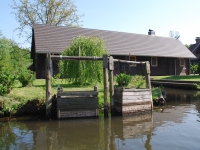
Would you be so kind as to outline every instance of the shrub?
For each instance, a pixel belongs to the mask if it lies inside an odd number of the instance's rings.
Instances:
[[[198,69],[198,64],[196,63],[192,64],[190,64],[190,69],[193,73],[195,76],[195,73]]]
[[[123,86],[127,87],[130,83],[132,79],[132,76],[128,75],[124,73],[121,73],[115,77],[117,77],[116,80],[117,83],[119,87],[120,86],[125,87]]]
[[[132,79],[133,85],[135,88],[145,88],[146,84],[146,81],[143,76],[139,75],[135,75],[135,77],[134,75]]]
[[[0,95],[4,95],[9,93],[12,89],[15,82],[16,76],[12,74],[4,72],[1,72],[0,75]]]
[[[23,88],[24,87],[28,85],[31,85],[33,83],[34,79],[34,75],[32,71],[28,70],[22,72],[21,73],[18,77],[18,79],[21,83]]]

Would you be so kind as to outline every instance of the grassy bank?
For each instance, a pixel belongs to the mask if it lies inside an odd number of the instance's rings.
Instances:
[[[34,112],[43,113],[45,114],[45,104],[46,90],[45,79],[38,79],[34,81],[32,86],[26,87],[22,87],[21,84],[17,83],[10,93],[4,96],[0,96],[0,102],[2,102],[5,104],[0,107],[3,107],[3,112],[11,112],[11,114],[22,114],[25,112],[31,113],[30,114]],[[70,84],[64,80],[54,80],[52,83],[51,95],[53,96],[57,92],[57,88],[58,84],[62,87],[64,91],[86,91],[93,90],[95,85],[78,86],[76,85]],[[97,84],[99,93],[98,97],[99,99],[99,108],[103,107],[104,101],[104,93],[103,84],[99,83]],[[160,91],[159,88],[152,88],[153,94],[153,98],[157,97],[158,96]],[[135,80],[132,84],[132,86],[138,86],[138,83]]]
[[[188,76],[151,76],[151,79],[160,80],[175,80],[190,81],[200,81],[200,76],[198,75],[190,75]]]

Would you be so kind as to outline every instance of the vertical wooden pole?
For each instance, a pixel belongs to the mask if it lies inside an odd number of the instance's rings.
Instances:
[[[108,115],[108,55],[103,55],[103,65],[104,79],[104,117],[107,117]]]
[[[146,76],[145,74],[146,82],[146,88],[151,89],[151,85],[150,76],[150,65],[148,61],[146,61]],[[153,101],[151,97],[151,111],[153,111]]]
[[[150,65],[148,61],[146,61],[146,72],[145,76],[146,80],[146,88],[151,89],[150,75]]]
[[[113,110],[114,104],[113,100],[114,90],[114,79],[113,75],[114,65],[113,57],[111,55],[109,58],[109,86],[110,84],[109,88],[110,92],[110,96],[111,110],[111,114],[113,114]]]
[[[46,117],[48,117],[49,119],[50,115],[51,103],[51,57],[49,52],[46,57]]]

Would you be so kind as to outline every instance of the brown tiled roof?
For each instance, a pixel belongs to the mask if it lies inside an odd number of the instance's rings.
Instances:
[[[104,39],[108,50],[110,55],[124,55],[147,56],[167,57],[190,58],[196,58],[179,40],[172,38],[156,36],[139,34],[121,32],[102,30],[82,28],[77,28],[62,26],[55,26],[40,24],[35,24],[33,27],[34,37],[33,35],[34,40],[32,40],[35,48],[36,53],[62,53],[65,47],[69,46],[70,42],[71,42],[72,38],[79,36],[91,36],[100,37]]]

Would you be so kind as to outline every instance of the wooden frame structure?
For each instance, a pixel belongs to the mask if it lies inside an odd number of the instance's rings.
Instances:
[[[146,88],[151,89],[150,76],[150,66],[148,61],[144,62],[130,61],[114,59],[113,58],[112,56],[104,55],[102,56],[104,57],[88,56],[65,56],[59,55],[61,56],[55,55],[50,55],[50,53],[48,53],[46,57],[46,73],[47,71],[46,78],[46,115],[47,117],[50,116],[51,102],[51,60],[86,60],[99,61],[103,61],[103,65],[104,81],[104,116],[108,116],[108,96],[110,91],[110,96],[111,108],[114,104],[113,100],[114,90],[114,82],[113,84],[114,78],[113,72],[114,70],[114,62],[119,62],[133,64],[143,64],[143,67],[146,71],[145,75],[146,83]],[[152,106],[153,108],[153,103]]]

